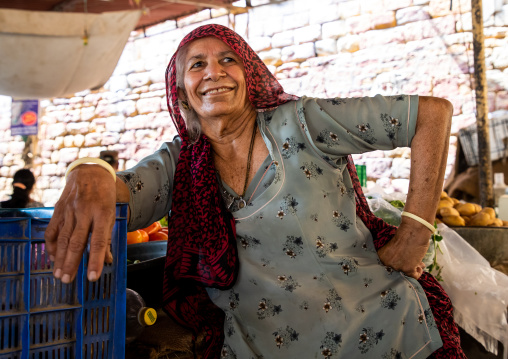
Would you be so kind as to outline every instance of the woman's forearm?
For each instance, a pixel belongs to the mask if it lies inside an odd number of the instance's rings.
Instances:
[[[429,222],[434,223],[436,207],[438,203],[442,189],[446,167],[452,114],[454,109],[449,101],[433,97],[420,97],[415,135],[411,144],[411,164],[410,181],[405,210],[421,217]],[[403,217],[403,222],[414,220]]]

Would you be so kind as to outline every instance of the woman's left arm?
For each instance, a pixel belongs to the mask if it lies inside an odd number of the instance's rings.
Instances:
[[[406,202],[405,211],[416,215],[433,224],[435,219],[436,209],[442,190],[446,165],[453,107],[450,102],[444,99],[432,97],[420,97],[415,134],[411,143],[411,165],[409,189]],[[377,251],[382,263],[409,276],[418,279],[422,274],[424,267],[422,260],[428,249],[431,232],[427,227],[413,219],[403,216],[402,221],[393,239]]]

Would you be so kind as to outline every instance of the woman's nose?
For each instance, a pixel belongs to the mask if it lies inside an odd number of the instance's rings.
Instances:
[[[223,68],[220,64],[209,64],[207,67],[204,79],[211,79],[213,82],[217,82],[221,77],[225,77],[227,75],[226,74]]]

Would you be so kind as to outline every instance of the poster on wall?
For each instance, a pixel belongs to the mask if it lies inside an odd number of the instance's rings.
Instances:
[[[39,100],[14,100],[13,98],[11,108],[11,135],[21,135],[25,136],[30,135],[36,135],[38,130]]]

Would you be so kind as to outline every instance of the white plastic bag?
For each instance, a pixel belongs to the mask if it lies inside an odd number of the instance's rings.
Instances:
[[[454,318],[458,325],[478,341],[490,352],[497,355],[498,349],[498,341],[504,344],[504,359],[508,359],[508,276],[492,268],[487,260],[458,234],[444,224],[439,224],[438,228],[444,239],[438,243],[442,251],[437,250],[437,262],[442,269],[441,274],[442,280],[441,284],[449,296],[454,307]]]

